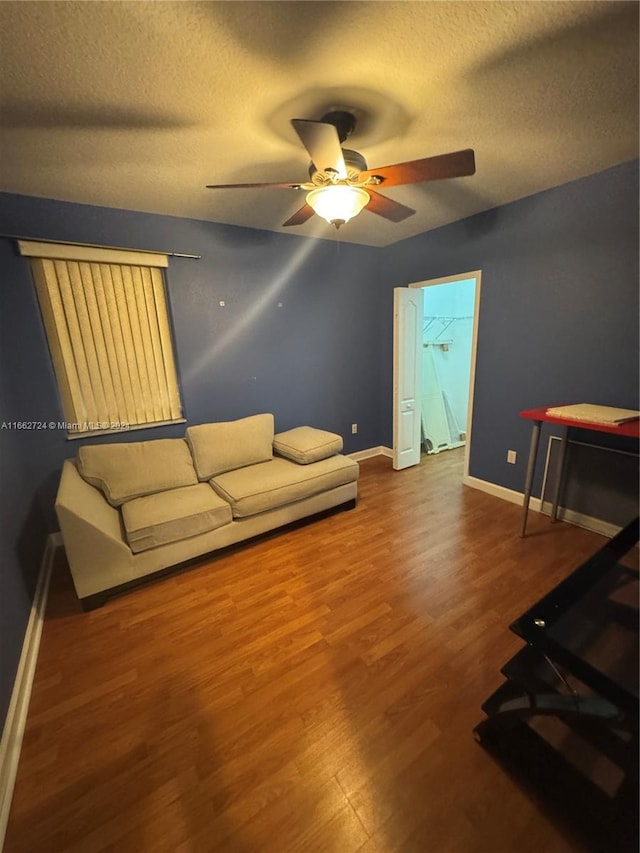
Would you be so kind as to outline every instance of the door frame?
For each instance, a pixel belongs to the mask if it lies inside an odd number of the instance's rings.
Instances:
[[[465,447],[463,482],[469,477],[469,467],[473,420],[473,408],[475,388],[476,364],[481,286],[482,270],[475,270],[449,276],[421,281],[408,284],[408,288],[425,288],[431,286],[450,283],[473,278],[476,282],[472,339],[469,388],[467,432]]]

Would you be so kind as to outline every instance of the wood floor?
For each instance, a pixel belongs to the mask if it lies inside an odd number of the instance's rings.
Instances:
[[[388,458],[362,461],[358,508],[274,536],[109,602],[101,609],[84,615],[76,603],[64,558],[54,573],[5,848],[6,853],[146,853],[218,851],[233,853],[486,853],[583,850],[565,826],[473,740],[472,729],[484,717],[479,706],[500,682],[499,668],[521,645],[507,625],[604,542],[603,537],[531,513],[528,538],[519,539],[520,508],[462,485],[462,449],[426,458],[418,467],[395,473]]]

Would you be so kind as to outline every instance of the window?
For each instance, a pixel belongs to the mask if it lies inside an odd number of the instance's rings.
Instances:
[[[29,256],[60,394],[69,437],[183,421],[166,301],[162,268],[168,266],[167,255],[79,246],[22,241],[18,243],[21,254]]]

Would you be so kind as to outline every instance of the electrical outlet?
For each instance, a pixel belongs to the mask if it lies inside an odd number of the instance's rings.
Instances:
[[[352,434],[357,434],[358,430],[358,425],[357,423],[353,423],[351,426],[351,430]]]
[[[516,462],[517,454],[515,450],[508,450],[507,455],[507,462],[511,464],[515,464]]]
[[[224,300],[220,300],[219,303],[219,307],[225,307],[225,302]]]

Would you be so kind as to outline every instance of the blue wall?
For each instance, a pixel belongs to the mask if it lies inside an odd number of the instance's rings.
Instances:
[[[517,415],[521,410],[566,403],[590,402],[638,409],[638,161],[633,161],[410,239],[389,248],[384,255],[390,287],[481,269],[482,275],[470,465],[471,476],[522,492],[531,426]],[[392,332],[388,329],[383,345],[385,350],[384,395],[391,400],[391,372]],[[390,410],[384,421],[380,443],[390,444],[392,433]],[[389,291],[380,310],[391,317],[392,297]],[[607,443],[602,433],[584,433],[585,440]],[[507,448],[518,451],[518,465],[506,462]]]
[[[20,654],[47,533],[40,492],[41,483],[37,468],[38,438],[36,434],[0,428],[0,498],[2,509],[0,519],[0,723],[4,720],[10,698],[10,692]],[[11,268],[12,252],[7,241],[0,241],[0,403],[0,422],[14,420],[13,416],[24,409],[26,399],[30,396],[33,370],[38,360],[37,353],[44,343],[42,328],[35,328],[33,335],[29,334],[29,325],[23,327],[20,318],[31,316],[37,307],[33,287],[17,287],[8,272]],[[51,368],[45,363],[42,374],[51,376]]]
[[[5,718],[28,620],[46,537],[46,532],[41,511],[35,495],[37,485],[31,477],[24,462],[19,433],[3,430],[0,433],[0,473],[2,509],[0,518],[0,729]],[[9,412],[13,407],[11,391],[4,375],[0,371],[0,410]],[[4,363],[7,354],[0,335],[0,354]]]
[[[0,194],[0,233],[154,250],[202,254],[202,261],[171,259],[167,279],[185,413],[189,423],[235,418],[262,411],[274,411],[278,431],[306,422],[343,434],[346,451],[391,444],[393,286],[479,269],[483,270],[471,465],[472,476],[521,491],[530,426],[518,418],[519,410],[555,403],[592,401],[638,408],[638,165],[635,161],[382,249],[318,240],[182,219]],[[47,531],[56,529],[52,505],[62,461],[76,454],[78,445],[57,432],[20,433],[0,429],[2,524],[0,531],[0,722],[9,700]],[[27,262],[17,254],[13,242],[0,238],[0,421],[63,419]],[[183,425],[123,434],[112,441],[183,434]],[[506,465],[506,448],[518,450],[518,466]],[[350,436],[350,423],[359,423],[358,436]]]

